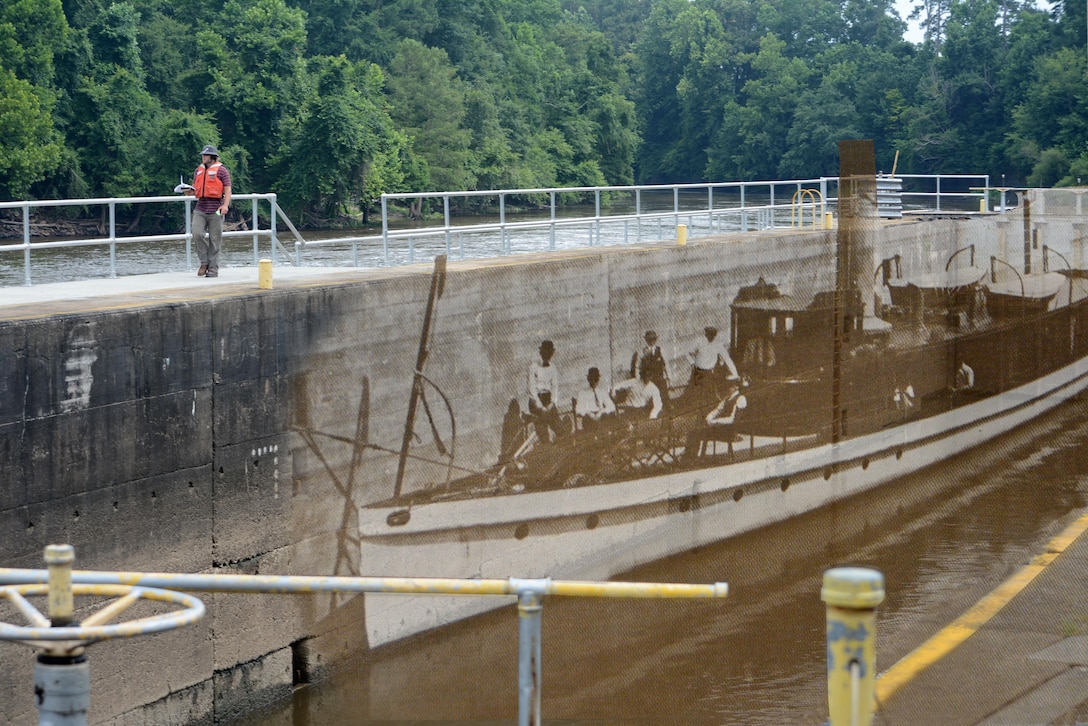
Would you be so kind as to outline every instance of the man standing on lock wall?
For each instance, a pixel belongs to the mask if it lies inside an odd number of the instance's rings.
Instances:
[[[201,149],[202,162],[194,173],[193,189],[184,191],[188,195],[197,197],[197,201],[192,220],[192,233],[200,263],[197,275],[210,278],[218,276],[219,256],[222,242],[223,220],[228,211],[231,197],[231,179],[229,171],[219,160],[217,148],[210,144]]]

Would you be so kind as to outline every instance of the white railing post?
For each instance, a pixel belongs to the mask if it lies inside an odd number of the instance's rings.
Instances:
[[[529,590],[520,592],[518,596],[519,642],[519,672],[518,677],[519,689],[519,726],[538,726],[541,722],[542,662],[541,629],[543,603],[541,591]]]
[[[447,193],[443,195],[444,229],[444,234],[447,259],[450,255],[451,251],[450,207],[449,198],[449,194]]]
[[[507,247],[507,236],[505,214],[505,193],[499,193],[500,207],[500,239],[502,252],[503,256],[510,253]]]
[[[254,264],[259,266],[259,229],[258,206],[258,200],[255,196],[252,201],[253,242]],[[275,254],[274,247],[272,253],[274,260]]]
[[[109,240],[110,278],[116,278],[116,207],[115,202],[111,201],[108,206],[109,212]]]
[[[556,193],[553,189],[550,193],[550,222],[549,249],[553,252],[556,248]]]
[[[23,203],[22,207],[23,215],[24,260],[24,283],[28,286],[32,284],[30,271],[31,267],[30,244],[30,224],[29,203]]]
[[[192,216],[191,203],[192,197],[186,196],[184,200],[185,214],[185,242],[186,264],[188,270],[191,271],[193,269],[192,260]]]
[[[601,204],[600,191],[598,188],[595,192],[595,215],[596,245],[601,246]]]
[[[673,186],[673,196],[674,228],[679,225],[679,186]]]
[[[389,266],[389,250],[388,201],[387,196],[383,193],[381,197],[382,231],[383,253],[384,265]]]

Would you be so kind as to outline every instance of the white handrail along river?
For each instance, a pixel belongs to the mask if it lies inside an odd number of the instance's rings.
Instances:
[[[234,201],[252,203],[242,215],[243,228],[224,232],[225,266],[257,266],[262,256],[299,266],[384,267],[418,263],[443,253],[455,259],[497,257],[522,253],[648,243],[677,239],[677,226],[686,225],[687,238],[790,226],[836,209],[838,177],[799,180],[383,194],[381,198],[381,233],[334,236],[310,233],[306,239],[279,207],[276,193],[234,194]],[[133,197],[0,202],[0,211],[20,210],[21,242],[0,243],[0,286],[92,278],[101,248],[109,249],[108,277],[193,268],[191,220],[193,197],[182,196]],[[893,181],[903,186],[897,193],[904,208],[923,213],[976,211],[993,190],[988,175],[897,175]],[[100,237],[33,240],[32,211],[59,207],[88,209],[101,208],[105,231]],[[184,228],[172,234],[131,235],[118,228],[118,205],[184,205]],[[441,207],[441,216],[406,222],[408,208]],[[492,210],[485,216],[457,216],[452,213],[457,201]],[[592,200],[592,204],[565,205],[569,194]],[[50,265],[50,255],[84,255]],[[293,251],[282,245],[283,226],[293,241]],[[251,255],[231,242],[251,240]],[[11,260],[19,254],[22,265]]]

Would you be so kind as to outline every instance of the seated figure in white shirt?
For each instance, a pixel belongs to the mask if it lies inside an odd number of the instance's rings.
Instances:
[[[550,340],[543,340],[539,349],[539,355],[529,366],[527,382],[527,412],[532,421],[538,440],[546,445],[551,442],[553,436],[558,437],[561,432],[561,424],[557,404],[559,398],[558,381],[559,377],[556,365],[552,362],[555,352],[554,343]]]
[[[747,400],[738,386],[726,397],[721,400],[716,408],[711,411],[706,417],[707,424],[711,426],[730,426],[734,423],[738,412],[747,408]]]
[[[648,419],[657,419],[661,413],[663,405],[660,391],[658,387],[650,378],[650,372],[644,368],[639,370],[639,377],[629,379],[613,386],[613,392],[626,390],[627,394],[620,408],[624,413],[631,413],[648,410]]]
[[[748,404],[747,398],[741,391],[741,387],[736,385],[731,387],[730,393],[721,399],[717,405],[705,416],[706,427],[701,430],[697,428],[689,433],[686,450],[701,457],[706,451],[707,444],[712,441],[722,441],[731,443],[734,439],[734,424],[739,413],[747,408]]]
[[[587,379],[588,387],[580,391],[575,398],[575,414],[582,418],[582,425],[584,430],[591,430],[597,427],[602,420],[616,413],[616,407],[606,386],[602,385],[599,369],[595,367],[590,367],[587,373]]]

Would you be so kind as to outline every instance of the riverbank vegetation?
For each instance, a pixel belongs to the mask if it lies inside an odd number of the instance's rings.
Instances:
[[[1088,180],[1088,103],[1084,3],[1054,2],[1046,8],[1015,0],[917,0],[925,41],[905,42],[906,24],[887,0],[389,0],[6,0],[0,7],[0,200],[168,194],[182,174],[189,180],[203,144],[217,143],[240,191],[276,192],[293,220],[309,227],[365,222],[384,192],[514,188],[817,177],[837,172],[837,141],[843,138],[874,138],[880,169],[890,170],[897,151],[899,172],[1005,174],[1007,183],[1047,186]]]

